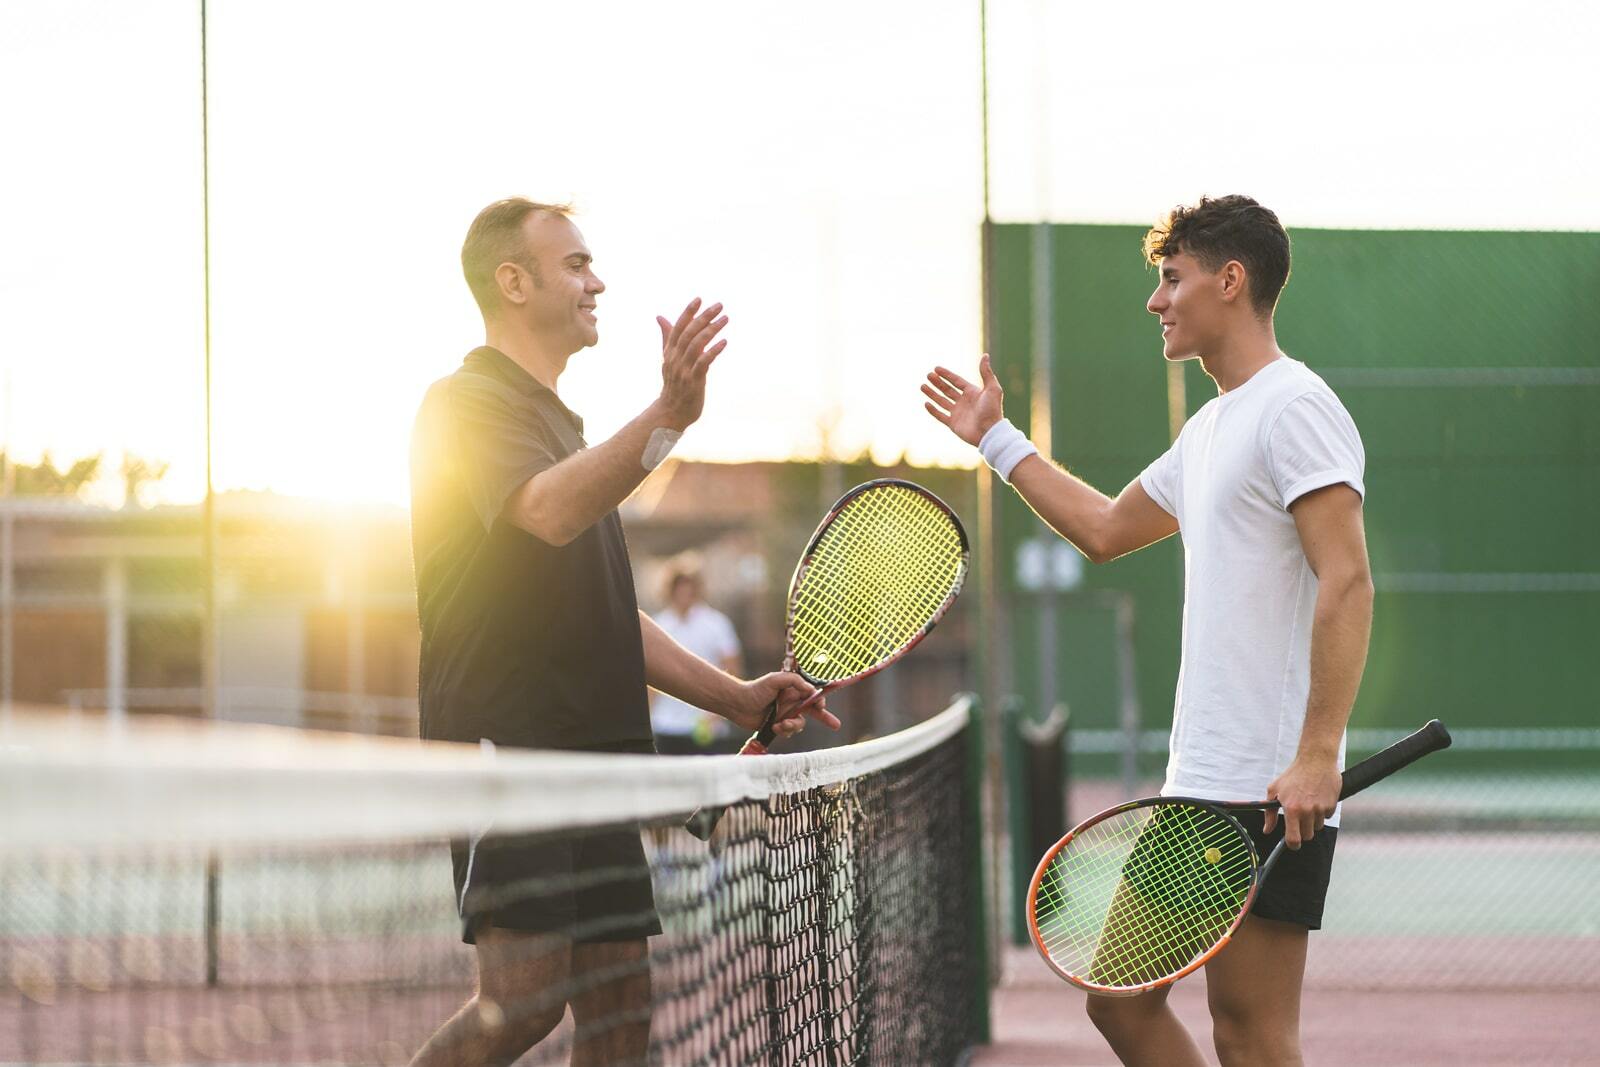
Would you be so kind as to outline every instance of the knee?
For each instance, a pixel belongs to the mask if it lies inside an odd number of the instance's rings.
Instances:
[[[1220,1011],[1214,1007],[1212,1013],[1214,1045],[1222,1064],[1296,1064],[1301,1062],[1297,1027],[1267,1014],[1254,1014]]]
[[[1086,1012],[1093,1025],[1104,1035],[1110,1036],[1140,1026],[1156,1005],[1149,1003],[1146,997],[1116,997],[1091,995],[1086,998]]]
[[[496,999],[479,994],[476,1005],[480,1032],[491,1051],[491,1063],[511,1063],[539,1042],[560,1024],[566,1008],[565,1002],[550,1004],[542,998],[533,998],[520,1004],[510,999]]]

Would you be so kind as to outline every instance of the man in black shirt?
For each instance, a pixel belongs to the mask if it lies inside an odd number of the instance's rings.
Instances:
[[[799,675],[782,672],[743,682],[688,653],[638,610],[618,508],[702,411],[708,369],[723,349],[721,305],[692,301],[674,323],[658,317],[663,339],[662,386],[659,397],[610,439],[588,448],[580,419],[556,396],[556,382],[573,354],[597,342],[596,301],[605,288],[567,208],[517,198],[493,203],[474,220],[462,249],[463,272],[485,318],[486,345],[471,351],[458,371],[430,387],[419,412],[412,444],[413,543],[422,634],[419,697],[424,738],[511,746],[652,753],[646,685],[725,716],[747,733],[759,727],[768,704],[780,702],[779,735],[798,733],[805,719],[789,712],[814,691]],[[484,836],[452,846],[463,936],[478,952],[479,992],[417,1054],[415,1065],[509,1063],[555,1028],[568,1004],[550,990],[575,986],[573,1063],[643,1062],[649,1033],[648,935],[660,932],[638,832],[613,830],[560,841]],[[806,712],[835,729],[839,721],[819,703]]]

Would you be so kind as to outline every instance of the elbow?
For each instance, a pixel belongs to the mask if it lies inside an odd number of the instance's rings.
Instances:
[[[1102,514],[1094,525],[1088,529],[1080,540],[1074,543],[1081,553],[1093,564],[1103,564],[1115,559],[1124,554],[1124,550],[1118,547],[1114,538],[1109,515]]]
[[[1322,593],[1339,603],[1370,611],[1375,597],[1375,587],[1369,569],[1364,568],[1354,568],[1318,579]]]
[[[582,533],[582,528],[562,520],[560,516],[538,507],[524,507],[514,518],[514,524],[529,534],[554,547],[562,547],[569,544]]]
[[[1088,561],[1094,564],[1104,564],[1116,558],[1120,554],[1113,551],[1102,542],[1094,542],[1076,546]]]

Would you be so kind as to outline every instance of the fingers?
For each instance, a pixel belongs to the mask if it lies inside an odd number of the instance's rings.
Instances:
[[[929,375],[929,379],[951,394],[953,399],[966,391],[974,388],[973,384],[954,372],[942,366],[936,366],[935,371]]]
[[[702,299],[696,296],[684,309],[676,321],[668,327],[664,318],[658,315],[657,321],[663,330],[663,344],[666,349],[679,351],[694,350],[694,339],[711,324],[723,307],[721,302],[702,308]],[[712,330],[712,336],[726,323],[726,319]],[[710,335],[704,340],[709,343]]]
[[[925,403],[924,407],[932,417],[948,428],[951,424],[951,416],[930,403]]]
[[[808,709],[807,713],[824,725],[833,730],[841,729],[842,723],[834,714],[827,710],[823,703],[820,702]]]
[[[1275,806],[1265,809],[1264,814],[1263,827],[1264,833],[1269,835],[1273,833],[1276,827],[1279,815],[1279,810]]]
[[[696,297],[687,304],[672,328],[671,334],[675,336],[681,334],[693,318],[701,303],[701,298]]]
[[[711,321],[707,321],[694,332],[684,350],[688,354],[696,359],[702,355],[705,348],[727,324],[729,320],[726,315]],[[707,314],[714,314],[721,307],[720,303],[709,308]],[[698,322],[706,316],[700,316],[696,321]]]

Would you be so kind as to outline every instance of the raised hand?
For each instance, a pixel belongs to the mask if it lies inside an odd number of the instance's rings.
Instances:
[[[670,428],[681,431],[698,419],[703,409],[707,370],[726,345],[726,340],[714,340],[728,321],[727,316],[717,317],[723,306],[719,302],[701,310],[701,300],[697,297],[687,305],[674,324],[663,317],[657,317],[663,340],[662,387],[659,404]]]
[[[931,415],[968,444],[976,447],[986,432],[1003,417],[1003,391],[991,365],[990,357],[985,353],[980,360],[981,386],[970,382],[954,372],[940,366],[927,375],[927,382],[920,387],[927,400],[925,407]]]

